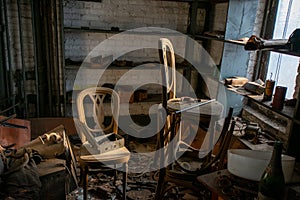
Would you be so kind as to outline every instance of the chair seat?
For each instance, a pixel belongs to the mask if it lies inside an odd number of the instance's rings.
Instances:
[[[98,162],[105,164],[118,164],[128,162],[130,158],[130,153],[126,147],[122,147],[115,150],[110,151],[100,154],[96,154],[80,156],[80,160],[83,162],[88,163],[100,163]]]

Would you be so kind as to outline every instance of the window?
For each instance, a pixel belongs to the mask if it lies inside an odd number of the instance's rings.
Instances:
[[[275,83],[278,87],[279,85],[288,87],[287,91],[286,98],[290,99],[293,98],[294,91],[295,89],[296,77],[298,73],[299,57],[286,55],[272,52],[270,56],[270,59],[268,67],[267,79],[271,78],[276,81]],[[287,39],[295,29],[300,27],[300,5],[297,0],[280,0],[278,9],[273,38],[276,39]]]

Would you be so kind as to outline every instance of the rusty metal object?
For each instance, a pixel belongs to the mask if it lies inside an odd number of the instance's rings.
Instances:
[[[227,196],[231,199],[253,199],[253,197],[256,197],[258,188],[258,186],[257,182],[251,181],[234,176],[230,174],[229,175],[220,173],[215,178],[215,183],[218,188],[221,189],[222,193]]]
[[[285,97],[287,89],[287,87],[281,86],[277,86],[275,90],[275,92],[272,104],[272,108],[276,110],[282,110],[284,105]]]
[[[244,48],[246,49],[244,50],[254,50],[270,48],[271,49],[289,49],[290,46],[287,39],[271,39],[269,40],[263,39],[257,36],[253,35],[248,39]]]

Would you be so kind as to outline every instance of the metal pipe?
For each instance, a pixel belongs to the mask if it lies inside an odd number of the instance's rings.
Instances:
[[[0,126],[2,126],[14,128],[29,129],[25,126],[14,124],[7,122],[7,121],[16,117],[18,115],[14,114],[8,117],[4,117],[6,118],[0,120]]]
[[[54,7],[56,7],[52,4],[55,4],[55,0],[49,0],[50,4],[49,8],[50,14],[50,28],[51,36],[49,39],[49,40],[51,47],[51,53],[50,60],[53,74],[52,72],[52,74],[53,88],[52,86],[54,101],[54,115],[57,116],[58,111],[57,92],[57,76],[56,78],[57,72],[57,58],[56,43],[55,20]]]
[[[46,0],[42,0],[42,5],[44,16],[43,22],[44,26],[45,42],[45,51],[46,59],[47,73],[48,91],[49,107],[50,107],[49,111],[49,115],[52,116],[53,112],[52,91],[52,86],[51,65],[50,60],[51,56],[51,52],[49,49],[51,48],[49,40],[49,28],[48,30],[49,24],[49,20],[48,14],[49,14],[47,9],[48,7],[48,1]]]
[[[9,74],[8,72],[9,81],[8,79],[9,85],[9,92],[8,90],[9,95],[7,96],[15,96],[14,88],[13,77],[13,71],[11,61],[11,54],[9,38],[8,20],[7,7],[6,0],[3,0],[4,17],[5,29],[6,42],[7,54],[7,61]],[[15,98],[12,98],[12,105],[15,105]],[[17,112],[16,111],[15,107],[14,109],[13,107],[13,113]]]
[[[16,118],[16,114],[14,114],[8,117],[4,117],[3,119],[0,119],[0,124],[1,124],[11,119]]]
[[[5,97],[10,96],[9,91],[9,84],[6,83],[10,80],[7,80],[6,71],[7,73],[6,60],[6,55],[4,51],[5,48],[3,47],[5,46],[4,35],[5,30],[4,29],[4,25],[2,24],[3,20],[2,7],[3,9],[3,1],[1,0],[0,3],[0,10],[1,8],[0,17],[0,32],[1,36],[0,41],[0,59],[1,57],[0,64],[0,73],[2,73],[4,74],[0,77],[4,79],[3,81],[2,79],[0,84],[1,84],[4,86],[0,88],[2,89],[3,88],[3,91],[1,91],[1,95],[3,95],[3,93]],[[5,90],[4,88],[5,86],[6,88]]]
[[[39,93],[39,83],[38,66],[38,62],[37,55],[38,57],[37,50],[37,42],[35,26],[36,27],[35,21],[34,8],[33,1],[35,0],[31,0],[30,2],[31,4],[31,8],[32,26],[32,32],[34,51],[34,62],[35,80],[36,98],[36,117],[39,117],[40,115],[40,110]]]
[[[53,20],[54,20],[53,11],[53,1],[55,0],[50,0],[49,3],[50,3],[49,8],[49,31],[50,35],[49,39],[50,49],[50,53],[51,53],[49,58],[50,58],[49,62],[50,62],[51,71],[52,93],[52,99],[54,100],[53,105],[53,115],[56,116],[57,114],[57,84],[56,79],[57,81],[56,72],[56,66],[55,62],[56,58],[55,43],[55,38],[54,25],[55,27]]]
[[[60,30],[61,38],[60,42],[61,54],[61,64],[62,70],[63,92],[63,102],[64,116],[66,116],[66,82],[66,78],[65,62],[64,45],[64,18],[63,1],[61,0],[59,0],[60,14]]]
[[[27,118],[27,104],[26,87],[26,83],[25,85],[26,79],[25,69],[24,54],[23,39],[22,24],[20,4],[20,0],[17,0],[18,17],[19,31],[20,47],[21,59],[22,71],[23,87],[22,96],[24,100],[24,118]]]
[[[60,69],[60,65],[59,42],[58,29],[57,25],[58,25],[57,5],[57,0],[54,0],[53,3],[54,10],[53,11],[54,21],[54,26],[55,46],[54,44],[55,50],[56,61],[55,65],[56,71],[55,77],[56,76],[58,77],[54,80],[57,80],[56,87],[56,95],[57,109],[58,113],[57,111],[58,116],[62,116],[61,109],[61,105],[60,98],[61,90]]]
[[[56,87],[56,94],[57,110],[57,114],[60,116],[62,116],[62,107],[60,98],[61,92],[61,82],[62,82],[60,78],[61,67],[60,58],[60,51],[59,44],[60,46],[59,39],[58,24],[57,5],[57,0],[53,0],[53,7],[54,7],[53,11],[54,21],[53,19],[54,25],[54,29],[55,43],[54,48],[55,46],[56,60],[56,64],[54,64],[55,68],[56,68],[56,72],[55,76],[57,76],[58,77],[54,80],[57,80]]]
[[[12,109],[15,109],[15,107],[19,106],[19,103],[15,104],[14,105],[9,107],[5,109],[0,111],[0,114],[6,113],[8,111]],[[15,113],[15,112],[14,111],[14,113]]]

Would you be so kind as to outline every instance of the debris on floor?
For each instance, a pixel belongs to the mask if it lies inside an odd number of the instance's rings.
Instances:
[[[158,175],[157,171],[151,170],[153,162],[153,157],[146,154],[140,154],[147,152],[154,152],[156,147],[155,144],[147,142],[141,141],[138,142],[134,141],[130,141],[128,146],[131,152],[133,152],[132,157],[130,160],[129,166],[133,172],[133,170],[137,173],[129,173],[127,180],[127,199],[132,200],[149,200],[154,199]],[[110,172],[102,172],[100,173],[93,173],[89,174],[88,187],[88,196],[87,196],[89,200],[109,200],[117,200],[122,199],[122,173],[118,173],[118,177],[114,186],[114,174]],[[174,189],[170,190],[165,199],[175,200],[180,199],[197,199],[192,192],[185,190],[181,188],[174,187]],[[66,198],[68,200],[83,200],[83,189],[80,187],[68,194]]]

